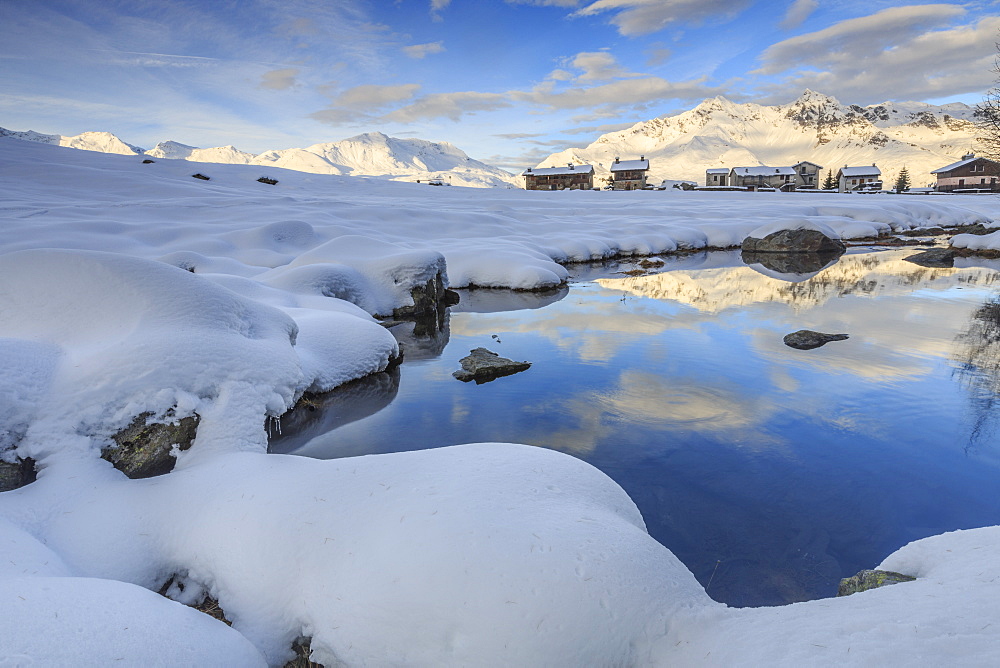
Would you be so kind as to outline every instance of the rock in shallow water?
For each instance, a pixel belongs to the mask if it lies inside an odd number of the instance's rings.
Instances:
[[[810,330],[800,330],[783,336],[783,343],[790,347],[802,350],[808,350],[820,347],[831,341],[847,340],[850,337],[846,334],[828,334],[817,332]]]
[[[841,240],[831,238],[818,230],[801,229],[797,230],[783,230],[769,234],[762,238],[747,237],[742,244],[742,250],[746,252],[767,253],[792,253],[803,252],[825,254],[842,254],[846,249],[844,244]]]
[[[453,373],[454,377],[464,382],[474,380],[478,383],[487,382],[499,377],[513,374],[526,370],[532,365],[528,362],[518,362],[502,357],[487,349],[480,347],[470,351],[470,355],[459,360],[463,368]]]
[[[841,597],[867,590],[903,582],[914,581],[914,577],[890,571],[874,570],[863,570],[850,578],[843,578],[840,582],[837,596]]]

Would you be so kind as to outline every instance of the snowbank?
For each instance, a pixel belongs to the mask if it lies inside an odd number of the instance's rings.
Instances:
[[[938,662],[954,656],[986,664],[996,650],[989,631],[1000,626],[990,569],[1000,561],[1000,529],[952,534],[914,543],[886,560],[886,566],[914,572],[921,580],[842,599],[758,610],[731,610],[713,602],[671,552],[650,538],[634,505],[616,484],[592,467],[563,454],[526,446],[486,444],[324,462],[265,453],[264,418],[282,414],[303,391],[326,389],[385,368],[398,347],[372,316],[412,305],[413,289],[450,279],[453,285],[536,289],[565,283],[571,261],[739,244],[749,233],[808,225],[849,239],[927,226],[989,221],[961,198],[938,200],[718,193],[477,191],[308,175],[240,165],[200,166],[211,181],[192,180],[190,163],[139,160],[0,139],[0,171],[5,187],[0,273],[0,453],[39,460],[38,481],[0,496],[0,606],[8,622],[0,634],[5,657],[18,664],[283,664],[296,638],[311,637],[315,660],[330,665],[799,665],[827,659],[856,664]],[[198,438],[166,476],[130,481],[97,455],[112,433],[145,411],[165,420],[199,414]],[[174,577],[173,597],[191,603],[207,592],[219,600],[233,628],[151,593]],[[277,187],[256,183],[262,171],[280,178]]]

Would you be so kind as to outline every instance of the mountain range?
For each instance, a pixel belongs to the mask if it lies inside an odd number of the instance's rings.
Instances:
[[[562,166],[570,163],[595,165],[595,183],[606,177],[615,158],[634,159],[643,156],[650,160],[650,180],[681,179],[703,183],[707,168],[767,165],[784,166],[807,160],[835,173],[841,166],[877,164],[882,171],[883,181],[891,185],[902,167],[906,166],[913,185],[923,185],[934,180],[929,171],[954,162],[975,146],[974,110],[966,104],[954,103],[940,106],[917,102],[887,102],[871,106],[843,105],[833,97],[807,90],[797,100],[785,105],[768,106],[751,103],[738,104],[721,97],[707,99],[689,111],[638,123],[627,129],[603,135],[585,148],[571,148],[549,156],[538,167]]]
[[[974,109],[962,103],[935,105],[917,102],[887,102],[870,106],[845,105],[830,96],[808,90],[790,104],[770,106],[733,102],[723,97],[708,98],[689,111],[637,123],[627,129],[602,135],[587,147],[566,149],[543,160],[537,167],[592,163],[598,186],[616,157],[634,159],[643,156],[650,160],[650,181],[687,180],[703,183],[707,168],[767,165],[784,167],[807,159],[834,173],[843,165],[878,165],[888,186],[905,165],[916,187],[934,181],[930,171],[956,161],[975,147]],[[0,129],[0,135],[102,152],[212,163],[265,165],[312,173],[377,177],[397,181],[436,180],[462,186],[507,188],[520,184],[520,179],[499,168],[474,160],[451,143],[391,137],[376,131],[338,141],[253,154],[230,146],[199,148],[172,141],[161,142],[149,151],[127,143],[109,132],[86,132],[72,137]]]
[[[436,180],[454,185],[478,187],[513,187],[516,179],[508,172],[473,159],[452,144],[445,142],[436,143],[419,139],[399,139],[377,132],[363,134],[340,141],[316,144],[308,147],[266,151],[259,154],[248,153],[231,146],[199,148],[172,141],[162,142],[148,150],[127,143],[108,132],[86,132],[79,135],[69,136],[13,131],[0,128],[0,135],[20,139],[101,152],[129,155],[146,155],[151,158],[188,160],[196,162],[271,166],[311,173],[376,177],[399,181]]]

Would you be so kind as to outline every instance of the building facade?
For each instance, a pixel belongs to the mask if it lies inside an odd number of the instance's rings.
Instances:
[[[525,180],[525,190],[593,190],[594,167],[590,165],[576,165],[570,164],[566,167],[530,168],[521,174]]]
[[[729,168],[711,168],[706,170],[705,187],[724,187],[728,185],[730,170]]]
[[[1000,163],[983,157],[976,158],[973,153],[964,155],[962,160],[931,172],[937,179],[935,189],[940,192],[1000,192]]]
[[[869,192],[882,190],[881,170],[874,164],[869,166],[845,166],[837,172],[838,192]]]
[[[796,189],[814,189],[819,188],[820,184],[819,172],[824,168],[820,165],[806,161],[802,161],[792,166],[796,174]]]
[[[792,167],[780,167],[758,166],[756,167],[734,167],[729,174],[729,184],[733,186],[742,187],[752,190],[767,189],[794,190],[796,183],[796,170]]]
[[[649,162],[642,155],[639,160],[622,161],[617,156],[610,167],[611,175],[611,185],[613,190],[630,190],[641,189],[646,186],[646,179],[649,168]]]

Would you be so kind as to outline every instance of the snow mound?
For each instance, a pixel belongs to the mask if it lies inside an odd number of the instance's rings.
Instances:
[[[0,628],[0,645],[6,665],[77,666],[102,666],[207,665],[237,668],[267,665],[262,656],[242,635],[211,617],[137,586],[110,580],[63,577],[0,578],[0,606],[5,612],[5,622]]]

